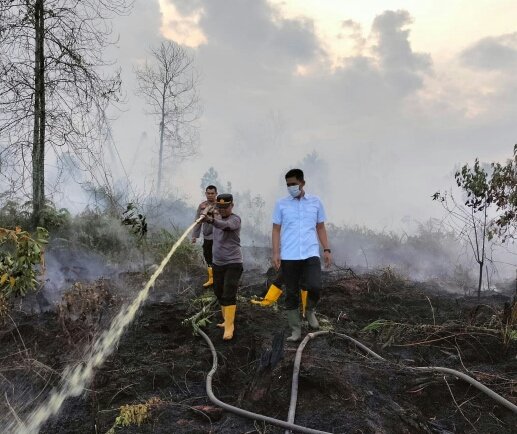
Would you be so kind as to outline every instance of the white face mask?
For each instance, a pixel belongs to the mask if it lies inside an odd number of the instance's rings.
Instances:
[[[299,185],[296,185],[292,186],[288,186],[287,188],[290,195],[294,198],[298,197],[299,196],[301,192],[300,187]]]

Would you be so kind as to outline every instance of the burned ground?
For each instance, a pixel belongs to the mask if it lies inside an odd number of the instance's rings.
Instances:
[[[407,370],[404,366],[444,366],[467,373],[517,404],[517,344],[510,330],[503,328],[511,297],[494,294],[479,300],[445,293],[435,287],[401,280],[389,270],[373,275],[355,276],[349,269],[327,275],[319,311],[322,327],[357,338],[389,361],[385,363],[368,356],[334,333],[309,341],[302,358],[296,423],[328,432],[345,433],[515,433],[517,416],[463,381],[447,376]],[[211,354],[206,344],[184,320],[197,312],[203,302],[202,292],[196,289],[202,280],[179,284],[180,280],[165,275],[114,351],[96,375],[83,396],[68,400],[59,415],[48,421],[42,433],[106,433],[114,426],[116,419],[129,421],[129,426],[116,426],[113,432],[136,433],[281,433],[282,429],[238,417],[214,407],[206,397],[205,378],[212,365]],[[274,341],[281,341],[286,322],[283,310],[276,308],[261,308],[250,304],[248,299],[265,291],[265,275],[252,271],[245,273],[238,303],[234,340],[222,341],[222,331],[215,326],[220,314],[215,308],[210,323],[204,328],[218,351],[219,367],[214,379],[214,392],[219,399],[254,412],[285,420],[288,412],[293,361],[297,345],[284,343],[272,353],[283,356],[274,367],[267,364]],[[63,329],[58,314],[51,312],[29,315],[15,311],[0,333],[0,391],[4,399],[0,410],[6,419],[15,413],[22,418],[59,383],[60,373],[67,364],[80,362],[90,334],[76,331],[83,341],[74,343]],[[104,306],[105,313],[96,327],[104,328],[124,298],[131,298],[127,292],[113,297],[116,303]],[[113,284],[112,293],[121,294],[120,288],[130,285],[136,292],[145,278],[135,274]]]

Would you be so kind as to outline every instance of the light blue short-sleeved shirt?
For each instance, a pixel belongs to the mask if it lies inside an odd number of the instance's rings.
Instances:
[[[310,257],[319,256],[319,242],[316,230],[316,225],[325,221],[326,217],[324,209],[320,199],[316,196],[306,194],[300,199],[293,198],[289,196],[278,200],[275,206],[272,220],[274,224],[281,225],[280,255],[282,260],[302,260]]]

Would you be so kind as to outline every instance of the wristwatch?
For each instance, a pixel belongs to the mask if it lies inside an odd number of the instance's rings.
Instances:
[[[331,249],[326,248],[328,249],[323,249],[324,253],[325,252],[331,253]]]

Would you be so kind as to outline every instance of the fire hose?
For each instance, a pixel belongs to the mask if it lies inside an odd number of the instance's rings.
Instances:
[[[206,378],[206,386],[207,394],[211,402],[225,410],[246,418],[263,421],[284,428],[302,433],[317,434],[330,434],[330,433],[314,429],[308,428],[284,421],[256,413],[251,412],[235,406],[226,403],[218,399],[213,392],[212,387],[212,379],[218,367],[218,361],[216,349],[210,339],[200,328],[196,327],[196,332],[200,334],[208,345],[211,351],[213,360],[211,369]]]
[[[209,337],[197,326],[195,331],[200,334],[208,345],[211,351],[213,360],[211,371],[207,374],[206,385],[207,394],[211,402],[225,410],[246,418],[263,421],[286,429],[286,434],[292,431],[304,433],[319,433],[330,434],[330,433],[301,426],[294,423],[298,393],[298,383],[300,367],[303,350],[308,342],[312,339],[319,336],[330,334],[346,339],[367,353],[379,360],[389,363],[386,359],[379,355],[357,340],[347,335],[339,333],[326,331],[322,331],[310,333],[303,339],[298,348],[296,353],[293,372],[290,404],[287,422],[285,421],[245,410],[241,408],[228,404],[218,399],[215,395],[212,389],[212,383],[213,377],[218,367],[218,361],[216,349]],[[453,369],[441,367],[410,367],[402,365],[402,367],[411,370],[415,370],[431,372],[440,372],[454,376],[467,382],[492,398],[500,404],[517,414],[517,406],[481,383],[469,376],[459,371]]]
[[[367,353],[379,360],[390,363],[386,359],[376,353],[357,340],[345,334],[326,331],[320,331],[307,334],[299,346],[296,353],[293,371],[290,406],[288,416],[288,422],[294,423],[296,409],[298,390],[298,380],[302,353],[307,343],[312,339],[319,336],[327,334],[331,334],[348,340]],[[433,372],[440,372],[455,376],[469,383],[495,400],[500,404],[506,407],[517,415],[517,406],[473,378],[459,371],[453,369],[441,367],[410,367],[403,365],[397,365],[406,369]],[[291,433],[287,429],[286,434]]]
[[[19,434],[30,434],[37,433],[48,419],[59,412],[65,400],[72,396],[78,396],[83,392],[85,387],[94,375],[95,369],[102,365],[118,344],[123,333],[135,317],[140,308],[147,299],[151,288],[168,263],[172,256],[194,226],[202,221],[205,216],[201,216],[179,237],[145,285],[130,304],[119,311],[112,321],[108,329],[95,340],[91,348],[86,361],[75,366],[69,365],[63,372],[63,382],[58,389],[54,390],[46,400],[31,412],[26,422],[16,421],[17,425],[8,430],[12,430]]]
[[[322,335],[331,334],[346,339],[367,353],[379,360],[389,363],[386,359],[379,355],[357,340],[347,335],[339,333],[324,331],[309,333],[300,344],[297,350],[294,363],[290,403],[287,422],[285,421],[245,410],[241,408],[225,403],[217,398],[213,392],[212,387],[212,383],[213,377],[218,367],[218,361],[216,349],[208,336],[197,326],[196,331],[201,335],[208,345],[211,351],[213,359],[212,368],[207,375],[206,384],[207,395],[212,403],[226,410],[236,414],[250,419],[263,421],[286,429],[286,434],[288,434],[293,431],[304,433],[317,433],[330,434],[330,433],[301,426],[294,423],[298,393],[298,381],[302,354],[305,347],[309,340]],[[454,376],[467,382],[492,398],[500,404],[517,414],[517,406],[481,383],[469,376],[459,371],[453,369],[441,367],[410,367],[401,365],[406,369],[430,372],[440,372]],[[197,222],[201,221],[206,215],[202,215]]]

